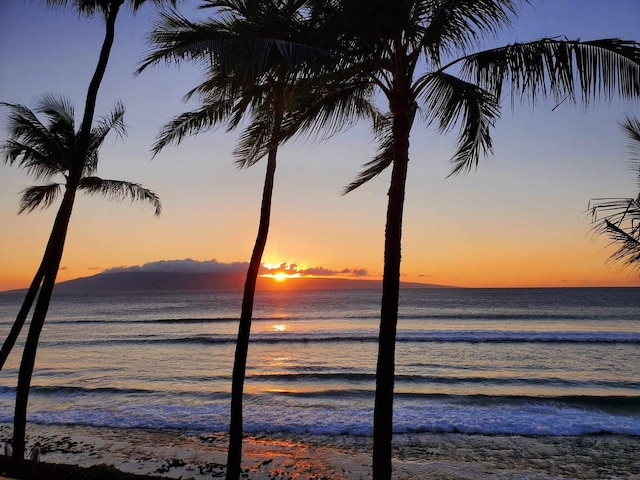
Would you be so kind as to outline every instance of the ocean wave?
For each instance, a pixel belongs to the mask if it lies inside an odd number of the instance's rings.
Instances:
[[[505,331],[483,330],[455,330],[451,331],[398,331],[397,343],[535,343],[610,344],[640,344],[640,332],[626,331]],[[236,335],[223,335],[199,334],[191,336],[148,335],[124,338],[110,338],[98,340],[86,340],[78,339],[53,342],[42,341],[43,345],[50,343],[56,346],[119,344],[227,344],[236,342]],[[267,334],[256,334],[251,337],[251,343],[258,344],[293,343],[374,343],[378,340],[376,335],[362,333],[357,335],[349,334],[329,335],[325,333],[284,333],[286,334],[271,333]]]
[[[136,397],[148,399],[155,398],[163,398],[173,395],[177,397],[183,396],[204,398],[212,400],[226,400],[231,398],[229,392],[193,390],[176,390],[166,391],[150,389],[134,388],[98,387],[88,387],[61,385],[59,386],[42,386],[36,385],[30,387],[30,394],[34,397],[52,397],[72,399],[79,397],[90,397],[106,399],[132,397]],[[14,397],[18,388],[11,386],[0,386],[0,398],[10,398]],[[209,381],[215,380],[210,377]],[[250,397],[251,393],[246,395]]]
[[[639,397],[565,397],[535,398],[527,397],[449,396],[435,395],[417,402],[410,398],[397,398],[394,407],[394,433],[456,432],[474,434],[560,435],[577,435],[607,433],[640,436]],[[105,426],[119,428],[148,428],[184,430],[196,432],[225,431],[228,427],[228,402],[189,404],[183,402],[133,401],[124,399],[110,407],[110,403],[98,402],[86,405],[66,405],[62,408],[55,408],[55,404],[40,404],[29,413],[29,420],[36,423]],[[348,434],[353,435],[372,435],[373,401],[346,401],[312,405],[281,402],[267,404],[247,402],[245,406],[245,431],[251,433],[310,433],[324,435]],[[10,422],[9,407],[0,411],[0,422]],[[627,407],[626,411],[611,409],[611,405]]]

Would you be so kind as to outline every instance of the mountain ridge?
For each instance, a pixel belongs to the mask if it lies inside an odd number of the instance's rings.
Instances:
[[[115,272],[101,273],[91,276],[78,278],[57,283],[55,289],[56,293],[90,294],[103,293],[186,292],[243,291],[245,277],[245,273],[196,273],[174,272],[137,272]],[[297,277],[278,280],[268,277],[259,277],[256,289],[260,291],[279,290],[374,289],[382,287],[382,280],[337,277]],[[414,282],[401,282],[401,288],[456,288],[447,286]],[[26,291],[28,289],[15,289],[3,293]]]

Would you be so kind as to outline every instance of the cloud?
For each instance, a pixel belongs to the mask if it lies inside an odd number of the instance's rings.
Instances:
[[[95,267],[96,266],[92,267],[89,267],[86,269],[91,270],[100,270],[103,268],[99,267]]]
[[[164,260],[133,266],[122,266],[105,269],[102,273],[141,272],[172,273],[194,273],[245,274],[248,268],[248,262],[241,262],[223,263],[216,260],[200,261],[187,258],[180,260]],[[305,268],[299,268],[298,264],[292,263],[282,263],[278,265],[263,264],[260,269],[260,274],[269,274],[274,275],[280,273],[299,276],[320,276],[324,277],[339,276],[368,276],[368,270],[364,268],[346,268],[339,270],[317,266]]]
[[[66,270],[69,268],[65,266],[61,266],[59,269],[61,271]]]
[[[305,268],[298,268],[298,264],[283,263],[279,265],[264,265],[261,270],[261,273],[275,275],[273,274],[284,273],[289,275],[308,276],[324,276],[324,277],[340,275],[341,276],[368,276],[368,270],[363,268],[345,268],[341,270],[336,270],[320,266],[309,267]]]
[[[198,261],[189,258],[181,260],[165,260],[146,263],[143,265],[125,267],[125,266],[110,268],[103,271],[103,273],[138,272],[184,273],[223,273],[227,274],[242,273],[246,273],[248,266],[248,262],[242,262],[222,263],[214,259],[207,261]]]

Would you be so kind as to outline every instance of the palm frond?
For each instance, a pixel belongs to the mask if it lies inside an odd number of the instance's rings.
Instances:
[[[104,141],[105,138],[112,130],[120,139],[126,136],[127,125],[124,121],[125,108],[122,102],[118,101],[111,112],[98,118],[96,125],[92,127],[91,134],[92,140],[91,145],[94,149],[100,147]]]
[[[625,267],[631,267],[635,269],[640,269],[640,195],[636,198],[609,198],[591,199],[589,207],[592,219],[592,225],[595,233],[608,236],[611,241],[611,245],[615,245],[619,248],[610,256],[610,261],[621,264]]]
[[[159,7],[163,7],[167,5],[174,7],[176,6],[179,0],[129,0],[128,3],[133,11],[135,12],[146,3],[152,3]]]
[[[640,42],[606,39],[590,41],[570,40],[555,38],[544,38],[539,40],[525,43],[516,43],[499,48],[473,54],[463,58],[463,73],[483,88],[500,97],[506,82],[510,85],[512,101],[530,99],[534,105],[540,97],[558,102],[568,99],[574,102],[580,101],[587,106],[594,99],[610,99],[614,94],[626,98],[637,98],[640,94]]]
[[[255,111],[253,117],[252,122],[241,134],[237,145],[233,152],[236,158],[235,162],[238,168],[247,168],[253,165],[268,154],[270,148],[277,146],[280,143],[277,138],[273,138],[274,122],[273,115],[269,112],[259,112]]]
[[[313,57],[305,53],[305,46],[297,43],[267,36],[258,32],[237,33],[228,25],[218,19],[212,19],[198,23],[190,21],[176,11],[160,13],[161,17],[147,40],[154,50],[150,51],[143,59],[136,72],[138,74],[148,67],[160,63],[177,64],[185,60],[206,66],[212,65],[223,66],[228,70],[232,70],[239,76],[246,78],[255,77],[265,70],[269,60],[272,60],[274,55],[291,65],[296,65]]]
[[[175,117],[165,124],[157,136],[152,147],[152,153],[154,157],[164,148],[171,144],[178,145],[185,137],[197,134],[214,127],[225,120],[233,108],[234,104],[233,100],[223,100],[217,103],[207,103],[197,110],[183,113]]]
[[[222,9],[211,19],[200,22],[192,22],[174,10],[161,13],[148,40],[152,49],[142,60],[137,70],[137,75],[146,68],[162,62],[170,64],[190,61],[204,66],[233,72],[238,78],[253,79],[279,66],[296,69],[305,68],[318,68],[334,63],[333,57],[325,50],[314,46],[308,41],[315,33],[296,9],[305,3],[293,2],[266,1],[262,2],[209,2],[208,7]]]
[[[157,194],[139,184],[123,181],[102,179],[97,177],[85,177],[80,180],[79,190],[91,195],[101,195],[111,200],[120,201],[128,198],[132,202],[136,201],[145,202],[151,205],[154,209],[154,215],[159,216],[161,212],[162,206],[161,202]]]
[[[65,171],[68,167],[67,162],[68,150],[74,141],[75,135],[70,139],[66,138],[67,126],[54,124],[46,127],[30,109],[23,105],[4,103],[0,103],[3,106],[9,108],[8,123],[8,137],[1,147],[5,162],[11,165],[15,163],[37,179],[47,179],[56,174]]]
[[[485,36],[493,35],[507,27],[512,26],[512,18],[518,13],[520,5],[532,3],[528,0],[452,0],[444,2],[416,2],[423,6],[423,11],[418,12],[421,23],[425,25],[421,35],[420,47],[435,65],[439,65],[442,53],[450,54],[456,51],[464,51],[476,44]]]
[[[610,256],[609,261],[620,264],[624,268],[631,268],[635,273],[640,275],[640,236],[636,231],[636,235],[626,231],[605,219],[603,230],[609,237],[611,241],[611,245],[615,245],[619,248]]]
[[[381,114],[372,102],[373,91],[371,83],[367,79],[357,78],[334,81],[328,77],[325,82],[322,78],[299,81],[289,89],[288,112],[283,125],[281,136],[283,140],[299,135],[317,141],[323,141],[349,128],[362,119],[368,119],[375,123]]]
[[[34,186],[26,188],[20,192],[19,209],[17,214],[21,214],[25,212],[29,213],[38,208],[44,209],[50,206],[58,196],[61,190],[61,185],[57,183],[50,183],[52,184],[38,186]]]
[[[52,7],[65,7],[71,4],[81,15],[92,16],[97,13],[105,15],[113,8],[116,6],[119,8],[121,2],[114,2],[111,0],[45,0],[47,4]],[[167,4],[174,6],[176,5],[178,0],[128,0],[127,2],[133,11],[135,12],[145,3],[150,2],[160,6]]]
[[[91,176],[96,172],[98,165],[98,155],[106,137],[113,130],[118,138],[123,138],[126,134],[126,130],[127,126],[124,121],[125,106],[120,102],[117,103],[111,112],[98,118],[90,133],[89,142],[83,167],[83,176]]]
[[[374,158],[363,165],[363,169],[357,176],[355,180],[345,187],[342,194],[345,195],[358,188],[379,175],[387,168],[393,164],[394,156],[394,145],[392,127],[392,119],[388,116],[377,120],[379,121],[374,125],[374,133],[378,140],[378,152]]]
[[[589,203],[589,208],[593,230],[598,234],[608,236],[612,245],[617,245],[618,249],[610,257],[610,261],[620,263],[625,267],[631,267],[640,273],[640,194],[635,198],[604,198],[592,199]],[[640,122],[637,118],[627,117],[621,125],[628,139],[631,156],[631,162],[634,172],[638,174],[638,185],[640,188],[640,159],[637,155],[640,144]]]
[[[45,115],[49,121],[49,125],[54,125],[63,129],[60,134],[67,136],[71,136],[75,134],[75,123],[74,108],[69,98],[64,96],[59,96],[49,93],[41,96],[38,100],[36,111]]]
[[[477,167],[480,157],[490,154],[492,150],[492,143],[489,129],[493,127],[500,114],[500,107],[496,97],[475,85],[453,76],[440,71],[423,77],[418,83],[416,89],[420,93],[425,105],[424,112],[428,123],[437,123],[439,132],[445,133],[451,130],[456,124],[460,123],[460,130],[458,138],[458,149],[451,161],[454,167],[451,175],[470,171],[473,167]]]
[[[628,144],[627,146],[629,158],[629,163],[632,170],[637,173],[637,184],[640,189],[640,118],[632,117],[627,116],[621,125],[628,140]]]

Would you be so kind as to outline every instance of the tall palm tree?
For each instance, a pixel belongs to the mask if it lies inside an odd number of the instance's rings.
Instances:
[[[301,132],[326,137],[349,126],[354,118],[366,116],[375,118],[376,113],[369,102],[370,90],[366,78],[356,75],[330,75],[326,67],[330,59],[322,49],[311,47],[318,31],[309,14],[308,0],[209,0],[204,6],[215,8],[217,17],[201,23],[193,23],[176,13],[164,16],[164,22],[152,33],[151,42],[158,49],[144,59],[140,70],[160,61],[178,61],[188,60],[203,62],[208,72],[205,81],[187,94],[187,99],[197,95],[201,104],[199,109],[177,116],[163,128],[153,148],[154,154],[171,143],[179,143],[186,136],[198,133],[220,124],[226,124],[229,130],[236,129],[245,118],[248,123],[234,152],[238,167],[250,167],[266,156],[267,162],[258,230],[245,281],[232,378],[230,433],[226,476],[227,480],[240,478],[243,426],[243,391],[256,283],[268,235],[278,147],[293,136]],[[314,78],[321,75],[326,81],[318,83]]]
[[[34,311],[24,349],[19,372],[14,419],[13,448],[13,459],[18,466],[24,459],[27,404],[39,337],[43,326],[60,262],[76,193],[80,191],[93,195],[99,194],[111,199],[127,199],[149,202],[155,209],[155,214],[160,215],[161,203],[156,194],[138,184],[113,180],[107,180],[94,176],[98,165],[98,152],[109,132],[114,131],[122,136],[126,130],[123,122],[124,108],[121,103],[107,116],[102,117],[90,131],[80,175],[77,179],[70,174],[77,168],[77,154],[81,140],[81,131],[76,131],[73,107],[67,99],[46,95],[39,100],[35,113],[24,105],[4,103],[0,104],[9,109],[9,136],[1,147],[5,162],[24,169],[37,180],[47,181],[57,176],[64,176],[64,183],[53,182],[27,188],[21,194],[19,213],[49,207],[58,197],[62,199],[42,261],[43,283]],[[44,123],[37,118],[37,112],[47,118]]]
[[[105,25],[105,35],[96,67],[88,88],[85,104],[85,108],[80,130],[78,157],[78,168],[70,169],[70,175],[74,177],[73,182],[77,182],[82,170],[82,166],[90,138],[98,92],[105,73],[115,36],[115,24],[121,8],[125,0],[44,0],[46,4],[55,7],[64,7],[71,5],[82,15],[91,16],[100,15],[104,17]],[[40,265],[36,272],[14,323],[0,350],[0,369],[1,371],[14,345],[41,286],[46,272],[45,267],[49,255],[56,255],[54,245],[51,249],[47,249]],[[134,12],[138,10],[147,0],[127,0]],[[178,0],[148,0],[158,5],[169,4],[175,6]],[[62,229],[65,222],[61,220],[59,224]]]
[[[223,123],[231,130],[239,126],[243,119],[249,119],[234,153],[239,167],[249,167],[266,156],[267,160],[258,231],[245,281],[232,378],[231,409],[226,479],[238,479],[241,471],[243,423],[242,402],[256,283],[268,235],[278,147],[297,133],[322,134],[323,138],[349,126],[353,118],[377,115],[369,102],[370,89],[363,87],[364,78],[350,75],[328,77],[325,68],[330,58],[321,50],[310,46],[318,30],[308,17],[308,0],[225,0],[205,2],[205,6],[217,8],[218,18],[201,23],[194,23],[176,14],[164,15],[164,24],[153,33],[151,42],[159,48],[144,60],[140,70],[161,60],[176,61],[188,60],[204,61],[208,69],[207,79],[186,96],[199,96],[201,104],[199,109],[179,115],[163,128],[153,149],[155,154],[170,143],[178,143],[184,138]],[[322,73],[327,81],[319,84],[313,77]]]
[[[620,263],[624,267],[629,267],[640,279],[640,119],[633,117],[627,117],[621,125],[629,141],[630,164],[637,175],[638,196],[629,198],[599,198],[591,200],[589,207],[592,217],[592,221],[596,233],[608,236],[612,244],[619,248],[609,257],[611,261]]]
[[[395,349],[399,296],[402,222],[409,157],[409,139],[417,114],[443,134],[459,126],[456,152],[452,158],[453,174],[470,171],[477,165],[480,157],[492,153],[490,129],[499,117],[503,88],[510,84],[512,100],[530,99],[533,103],[540,99],[588,103],[594,99],[618,94],[624,98],[637,98],[640,94],[640,48],[637,42],[612,39],[590,41],[570,40],[563,37],[547,38],[481,51],[482,41],[511,25],[521,6],[533,2],[526,0],[318,0],[328,24],[334,26],[332,51],[350,68],[357,68],[369,78],[388,106],[388,118],[378,131],[380,142],[379,153],[345,190],[350,192],[391,166],[385,236],[383,281],[374,416],[373,474],[375,480],[391,478],[391,458]]]

